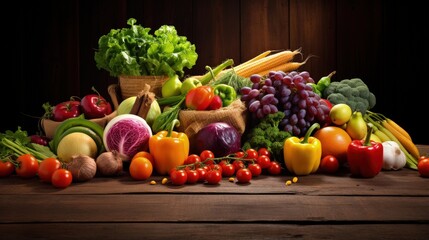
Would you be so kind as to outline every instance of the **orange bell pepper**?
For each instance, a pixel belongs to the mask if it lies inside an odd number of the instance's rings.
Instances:
[[[150,137],[149,142],[149,150],[153,157],[155,162],[155,168],[156,172],[160,175],[167,175],[171,169],[184,164],[184,160],[185,161],[189,154],[189,139],[185,133],[173,131],[173,128],[180,122],[176,119],[171,123],[171,128],[167,131],[163,130],[154,135]]]

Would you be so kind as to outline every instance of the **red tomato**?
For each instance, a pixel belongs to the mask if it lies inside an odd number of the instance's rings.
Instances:
[[[206,182],[211,185],[218,184],[222,178],[221,172],[218,170],[209,170],[206,175],[205,178]]]
[[[265,155],[262,155],[257,158],[257,162],[261,167],[262,169],[266,169],[270,167],[271,159],[269,157]]]
[[[324,173],[331,174],[336,173],[339,168],[339,162],[335,156],[331,155],[326,155],[328,156],[323,157],[320,163],[319,169]]]
[[[17,158],[18,167],[15,170],[16,174],[21,177],[25,178],[29,178],[34,177],[36,176],[38,172],[39,164],[37,160],[33,155],[29,154],[23,154]]]
[[[186,169],[187,180],[186,183],[190,184],[194,184],[198,182],[199,178],[199,174],[197,170],[193,169],[188,169],[190,168]]]
[[[429,159],[429,156],[428,156],[423,155],[419,157],[418,162],[419,162],[424,159]]]
[[[203,182],[205,181],[205,177],[207,173],[207,170],[205,168],[199,167],[197,168],[196,169],[197,173],[198,172],[199,177],[198,182]]]
[[[200,158],[202,163],[203,162],[208,158],[213,158],[215,157],[213,152],[209,150],[204,150],[200,153]],[[207,164],[211,164],[215,162],[211,160],[208,160],[208,161],[204,163]]]
[[[177,170],[175,169],[171,171],[170,174],[171,181],[173,185],[178,185],[176,186],[184,185],[187,181],[187,172],[183,169],[181,169]]]
[[[199,156],[196,154],[192,154],[190,155],[185,159],[184,164],[185,165],[197,163],[201,162],[201,160],[200,156]]]
[[[193,110],[203,110],[207,109],[215,95],[214,96],[214,92],[213,87],[206,85],[202,85],[204,86],[199,86],[195,88],[193,88],[186,94],[185,101],[186,107]]]
[[[15,167],[12,163],[8,161],[4,161],[0,160],[0,177],[6,177],[11,175],[15,169]]]
[[[258,154],[259,156],[264,155],[268,156],[269,157],[270,157],[270,153],[267,148],[259,148],[258,150]]]
[[[38,171],[38,175],[41,181],[44,182],[51,183],[52,176],[53,174],[56,170],[61,168],[61,164],[59,160],[51,157],[52,158],[47,158],[42,161],[39,165]]]
[[[429,177],[429,158],[427,158],[420,160],[418,163],[418,171],[421,177]]]
[[[52,173],[52,177],[51,181],[54,186],[58,188],[65,188],[69,186],[72,182],[73,178],[72,179],[72,174],[69,170],[60,168],[60,169],[55,170],[53,174]]]
[[[238,170],[245,167],[245,165],[243,161],[239,160],[235,160],[232,164],[233,164],[236,172]]]
[[[252,175],[252,177],[256,177],[260,175],[262,173],[262,169],[260,165],[257,163],[253,163],[248,165],[248,169],[251,171]]]
[[[86,118],[90,119],[97,118],[101,118],[112,113],[112,108],[110,103],[103,97],[97,92],[97,94],[89,94],[85,96],[81,99],[81,104],[82,110],[85,115]]]
[[[242,183],[249,183],[252,178],[252,174],[250,170],[247,168],[241,168],[243,169],[239,169],[236,174],[237,182]]]
[[[258,151],[254,149],[247,149],[246,152],[247,156],[244,158],[249,159],[251,159],[256,160],[258,157]]]
[[[232,164],[230,163],[226,163],[221,165],[222,169],[222,176],[225,177],[230,177],[234,175],[235,173],[235,166]]]
[[[278,175],[280,174],[282,169],[281,170],[281,166],[278,162],[274,161],[271,161],[269,166],[268,169],[269,174],[274,175]]]
[[[148,158],[144,157],[137,157],[132,159],[129,168],[129,172],[132,179],[142,181],[147,179],[151,176],[153,171],[153,167],[151,162]]]
[[[81,114],[81,110],[80,101],[77,101],[72,100],[68,101],[62,102],[56,105],[53,109],[53,120],[56,121],[61,122],[69,118],[77,117]]]
[[[242,151],[238,151],[240,152],[236,152],[234,157],[239,158],[240,158],[244,157],[245,153]]]

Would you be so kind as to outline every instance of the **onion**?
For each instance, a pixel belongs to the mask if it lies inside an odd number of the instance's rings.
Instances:
[[[76,155],[72,156],[71,160],[66,166],[66,167],[72,174],[73,180],[78,182],[87,181],[93,178],[94,178],[97,169],[96,164],[94,159],[88,156],[82,155]]]
[[[118,175],[122,172],[123,168],[123,164],[118,152],[116,151],[107,151],[109,152],[104,152],[99,155],[96,160],[97,169],[101,175],[106,176],[114,176]]]
[[[88,156],[94,159],[98,151],[97,146],[95,142],[91,137],[84,133],[78,132],[74,132],[69,134],[62,138],[58,145],[57,149],[57,153],[59,160],[66,163],[70,162],[73,156],[77,155],[81,155]]]

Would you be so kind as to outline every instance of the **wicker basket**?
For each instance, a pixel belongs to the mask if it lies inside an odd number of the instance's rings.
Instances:
[[[136,96],[140,91],[144,89],[145,84],[149,84],[151,87],[151,92],[155,93],[156,97],[161,97],[162,95],[161,91],[163,83],[170,78],[167,76],[119,76],[119,84],[122,100],[132,96]]]

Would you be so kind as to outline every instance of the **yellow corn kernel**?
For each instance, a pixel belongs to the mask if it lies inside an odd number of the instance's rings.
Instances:
[[[296,177],[295,176],[292,180],[293,184],[294,183],[298,182],[298,178]]]
[[[150,185],[156,185],[156,181],[152,180],[151,182],[150,180]]]
[[[167,178],[163,178],[161,183],[164,185],[168,182],[168,179]]]
[[[234,182],[235,181],[234,177],[230,177],[229,180],[229,182]]]
[[[287,186],[291,185],[293,183],[289,180],[287,180],[285,184]]]

